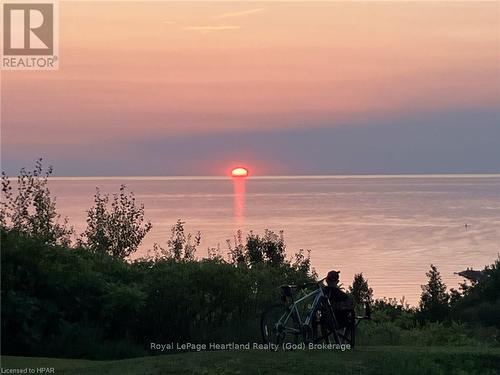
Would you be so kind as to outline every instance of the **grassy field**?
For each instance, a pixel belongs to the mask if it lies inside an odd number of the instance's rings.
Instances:
[[[313,373],[342,374],[439,374],[467,375],[478,374],[500,374],[500,349],[429,347],[363,347],[349,352],[315,351],[273,352],[265,351],[226,351],[172,354],[113,361],[99,361],[3,356],[1,364],[3,371],[7,368],[28,368],[55,367],[55,374],[202,374],[298,374]]]

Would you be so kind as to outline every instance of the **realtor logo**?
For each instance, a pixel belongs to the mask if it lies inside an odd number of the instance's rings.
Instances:
[[[37,2],[35,1],[28,2],[6,1],[2,7],[3,32],[2,65],[3,69],[43,70],[50,69],[57,69],[58,38],[57,9],[56,4],[49,0]]]
[[[4,4],[4,55],[51,55],[53,52],[53,40],[54,36],[53,29],[53,4]]]

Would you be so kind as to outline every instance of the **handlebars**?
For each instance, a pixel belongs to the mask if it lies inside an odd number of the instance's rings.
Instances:
[[[300,290],[305,289],[309,287],[325,287],[325,284],[323,283],[326,279],[326,277],[324,278],[314,282],[310,282],[299,284],[289,284],[281,285],[281,289],[287,288]],[[338,287],[339,287],[343,286],[342,285],[341,283]]]
[[[320,285],[323,281],[325,279],[323,279],[317,282],[310,282],[299,284],[289,284],[281,285],[281,288],[286,294],[291,293],[292,289],[300,290],[305,289],[309,287],[316,287]]]

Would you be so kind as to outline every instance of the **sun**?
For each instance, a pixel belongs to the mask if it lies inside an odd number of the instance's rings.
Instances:
[[[243,167],[237,167],[232,169],[231,174],[232,177],[247,177],[249,173],[248,169]]]

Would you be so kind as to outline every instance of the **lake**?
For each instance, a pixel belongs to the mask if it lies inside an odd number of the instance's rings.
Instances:
[[[412,304],[417,303],[430,263],[437,265],[448,287],[455,287],[463,279],[453,274],[468,267],[481,268],[493,262],[500,250],[500,175],[423,175],[419,176],[296,176],[235,178],[213,177],[82,177],[52,178],[48,186],[57,198],[57,210],[68,218],[78,233],[85,229],[86,210],[91,206],[96,186],[104,193],[116,193],[122,183],[145,205],[146,218],[154,225],[135,256],[145,255],[154,242],[165,245],[170,233],[170,227],[179,219],[185,221],[187,230],[192,232],[201,231],[203,240],[196,256],[207,257],[207,247],[215,247],[220,244],[221,253],[226,256],[228,251],[226,242],[239,229],[261,233],[266,228],[276,231],[283,230],[288,254],[294,254],[299,249],[311,249],[311,263],[320,276],[333,269],[341,271],[341,280],[345,286],[351,283],[354,273],[363,272],[377,297],[404,297]]]

